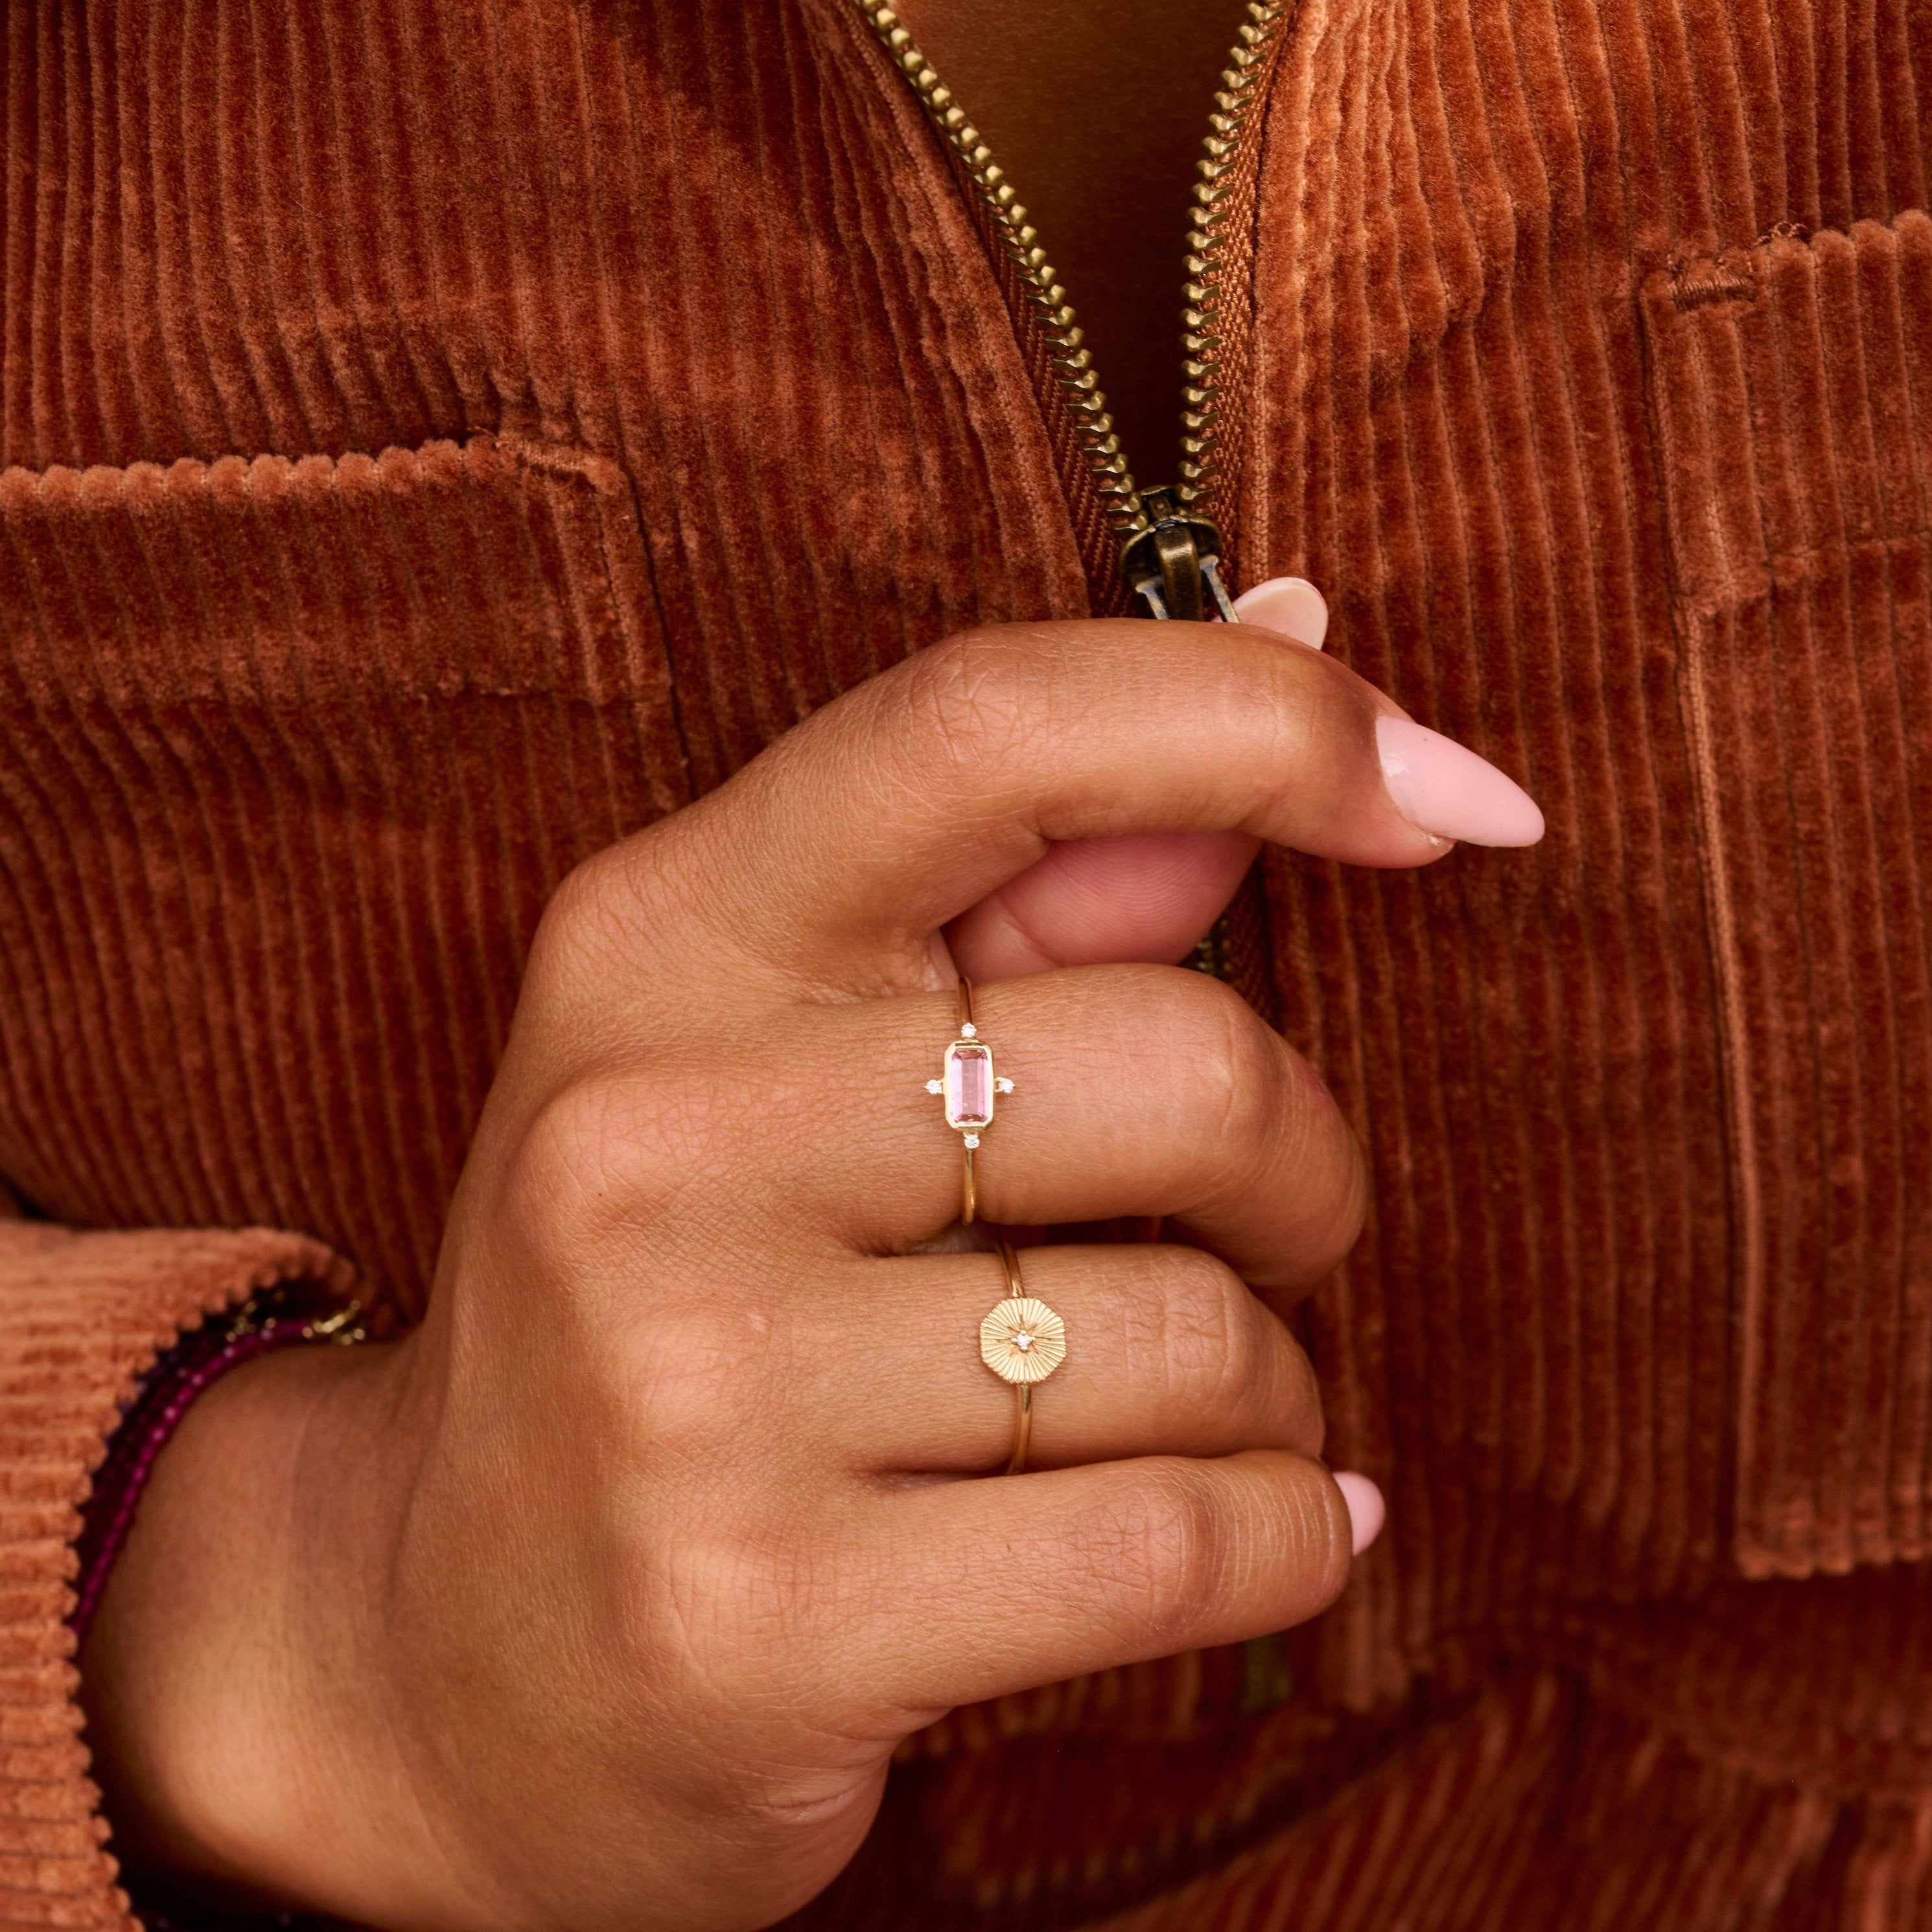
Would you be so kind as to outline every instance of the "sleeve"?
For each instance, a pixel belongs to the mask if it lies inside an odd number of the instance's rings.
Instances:
[[[264,1229],[75,1232],[40,1222],[0,1217],[0,1932],[28,1928],[136,1929],[112,1856],[84,1742],[69,1616],[82,1507],[122,1411],[146,1370],[188,1329],[264,1288],[306,1280],[336,1289],[348,1282],[348,1268],[313,1240]]]

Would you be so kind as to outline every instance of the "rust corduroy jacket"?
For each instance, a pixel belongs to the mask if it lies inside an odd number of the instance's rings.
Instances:
[[[1430,1932],[1546,1925],[1886,1931],[1932,1920],[1932,614],[1928,572],[1932,462],[1932,10],[1899,0],[1300,0],[1262,78],[1255,174],[1226,280],[1232,442],[1216,499],[1238,584],[1298,572],[1328,592],[1336,655],[1526,782],[1551,822],[1541,848],[1383,875],[1271,856],[1256,992],[1342,1096],[1373,1163],[1372,1230],[1307,1319],[1341,1459],[1384,1480],[1391,1527],[1336,1610],[1294,1638],[1129,1670],[956,1714],[910,1750],[874,1840],[812,1925]],[[0,18],[0,1170],[33,1217],[0,1223],[0,1925],[112,1926],[124,1915],[87,1777],[63,1612],[76,1506],[132,1378],[185,1322],[268,1279],[352,1270],[405,1317],[417,1309],[544,896],[578,858],[712,786],[816,704],[961,626],[1114,607],[1110,551],[1034,340],[944,146],[851,0],[9,0]]]

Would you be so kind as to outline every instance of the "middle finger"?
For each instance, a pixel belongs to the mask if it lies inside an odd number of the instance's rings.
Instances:
[[[975,1157],[980,1218],[1022,1227],[1147,1216],[1166,1216],[1256,1287],[1299,1290],[1322,1279],[1344,1256],[1359,1229],[1364,1194],[1362,1162],[1352,1134],[1313,1070],[1224,985],[1194,971],[1162,967],[1106,966],[1058,970],[978,990],[975,1000],[980,1039],[993,1047],[998,1074],[1014,1079]],[[746,1153],[770,1178],[769,1200],[794,1228],[797,1216],[863,1252],[898,1252],[931,1238],[958,1215],[962,1146],[927,1087],[956,1028],[949,996],[910,995],[824,1009],[744,1048],[738,1130],[764,1144]]]

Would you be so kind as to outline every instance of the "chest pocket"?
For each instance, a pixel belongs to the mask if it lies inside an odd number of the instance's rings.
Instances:
[[[97,1225],[266,1223],[316,1232],[412,1306],[428,1280],[447,1197],[506,1031],[527,940],[550,886],[585,854],[682,801],[688,788],[645,550],[628,482],[615,465],[580,450],[486,437],[364,455],[8,471],[0,476],[0,961],[8,974],[0,1019],[0,1169],[59,1217]]]
[[[1932,220],[1917,212],[1840,232],[1784,236],[1652,275],[1642,291],[1651,406],[1664,460],[1686,726],[1697,765],[1698,826],[1724,1034],[1738,1260],[1734,1555],[1747,1575],[1800,1575],[1932,1551],[1932,676],[1927,494],[1932,482]]]

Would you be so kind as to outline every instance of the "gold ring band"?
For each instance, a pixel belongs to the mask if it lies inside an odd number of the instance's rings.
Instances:
[[[1014,1406],[1014,1436],[1012,1449],[1004,1474],[1012,1474],[1023,1472],[1030,1440],[1034,1383],[1017,1381],[1012,1384]],[[1025,1299],[1016,1250],[1009,1244],[1002,1241],[998,1248],[1006,1276],[1008,1300],[1017,1303]]]
[[[997,1096],[1012,1093],[1015,1082],[995,1072],[992,1045],[980,1037],[974,1016],[971,983],[962,975],[958,982],[957,1038],[945,1049],[940,1075],[926,1082],[927,1092],[943,1097],[946,1124],[962,1135],[963,1157],[961,1221],[965,1226],[974,1222],[977,1210],[975,1154],[992,1124]]]
[[[980,1138],[977,1134],[966,1133],[963,1135],[963,1154],[962,1224],[969,1226],[975,1221],[976,1212],[976,1189],[974,1160]],[[972,988],[970,982],[962,975],[958,980],[956,1024],[962,1038],[970,1041],[977,1033],[973,1012]],[[990,1126],[991,1100],[986,1107],[987,1124]]]
[[[1034,1387],[1051,1376],[1065,1359],[1067,1348],[1064,1318],[1046,1304],[1025,1293],[1017,1253],[1010,1244],[1001,1242],[998,1250],[1004,1270],[1008,1294],[982,1322],[980,1334],[981,1358],[989,1370],[1013,1387],[1014,1429],[1012,1449],[1004,1474],[1016,1474],[1024,1471],[1030,1441]]]

